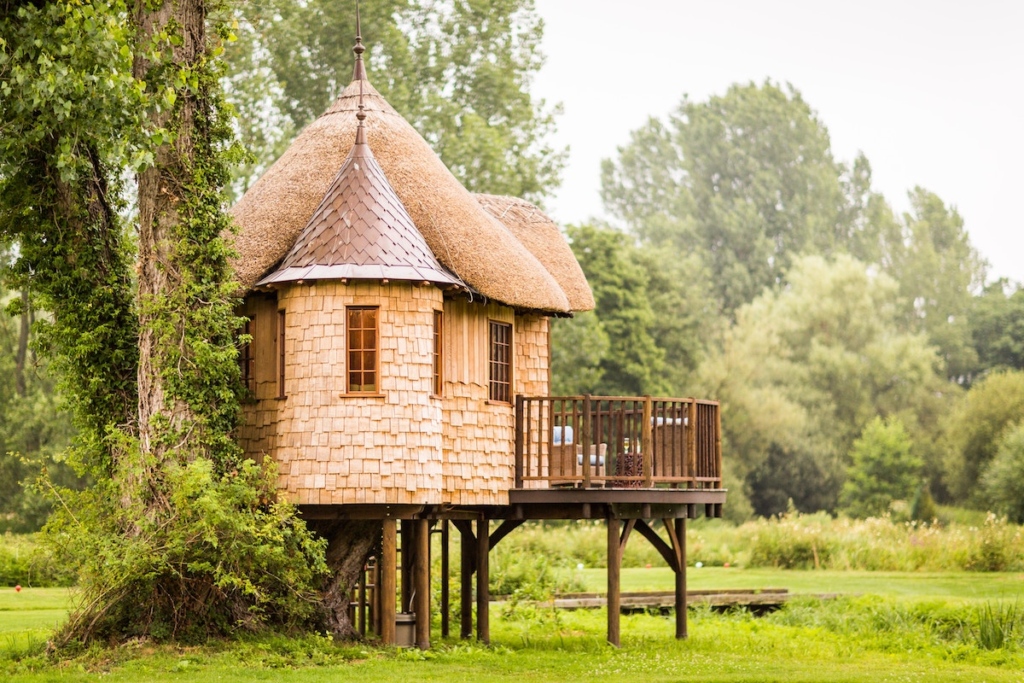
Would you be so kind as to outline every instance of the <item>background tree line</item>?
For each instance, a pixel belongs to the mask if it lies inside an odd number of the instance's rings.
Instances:
[[[962,216],[935,194],[917,186],[909,192],[910,210],[900,216],[872,186],[870,164],[862,154],[849,165],[833,158],[827,129],[797,90],[770,82],[733,85],[727,92],[698,103],[687,98],[665,119],[650,118],[602,168],[601,197],[617,227],[595,224],[570,227],[567,233],[597,297],[597,311],[554,326],[556,393],[703,395],[722,400],[732,515],[776,514],[789,508],[880,514],[895,500],[911,506],[909,514],[926,515],[932,495],[942,503],[991,507],[1022,520],[1019,500],[1024,494],[1024,457],[1019,442],[1024,394],[1024,290],[1003,280],[985,286],[986,263],[972,246]]]

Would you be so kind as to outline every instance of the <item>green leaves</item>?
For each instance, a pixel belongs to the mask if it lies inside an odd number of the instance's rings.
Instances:
[[[833,160],[827,130],[795,89],[767,83],[732,86],[725,95],[697,103],[685,98],[665,122],[653,118],[632,134],[630,144],[618,150],[618,159],[602,162],[602,197],[606,207],[642,239],[686,253],[696,253],[709,270],[714,293],[724,311],[729,313],[781,280],[795,257],[802,252],[829,253],[837,247],[834,229],[846,203],[840,181],[844,169]]]
[[[855,438],[873,417],[897,415],[912,435],[937,433],[944,410],[943,392],[956,391],[938,376],[935,352],[921,336],[903,333],[899,328],[896,284],[885,275],[873,275],[865,265],[843,255],[830,261],[810,255],[797,260],[787,277],[789,286],[767,292],[737,311],[737,322],[725,333],[722,348],[712,351],[700,370],[704,394],[723,400],[723,424],[732,466],[744,476],[757,513],[772,514],[784,511],[788,497],[802,510],[834,509],[845,469],[845,459]],[[921,438],[917,457],[933,460],[932,474],[937,477],[937,455],[928,449],[935,436]]]
[[[460,181],[472,191],[541,199],[557,186],[566,154],[547,143],[559,110],[529,95],[530,80],[543,63],[540,45],[543,27],[531,0],[486,0],[443,3],[432,0],[388,0],[362,6],[362,33],[369,50],[365,57],[370,80],[386,99],[422,134]],[[354,36],[355,2],[269,0],[237,9],[239,41],[226,49],[230,70],[226,79],[229,97],[240,113],[238,124],[240,136],[257,161],[242,172],[242,190],[281,153],[293,134],[321,114],[350,80],[352,66],[351,41],[338,36]]]
[[[884,421],[877,416],[865,426],[861,435],[853,444],[851,451],[852,462],[848,468],[840,499],[841,509],[851,516],[860,518],[879,516],[888,511],[892,502],[897,500],[908,501],[920,481],[922,461],[913,455],[911,438],[898,418],[891,417]]]

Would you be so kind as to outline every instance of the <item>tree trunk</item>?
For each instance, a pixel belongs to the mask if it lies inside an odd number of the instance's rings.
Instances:
[[[15,360],[15,382],[17,394],[22,397],[26,396],[27,388],[25,376],[25,370],[28,351],[28,347],[30,320],[30,302],[27,288],[23,288],[21,292],[21,303],[20,328]]]
[[[162,351],[157,327],[173,326],[172,337],[184,343],[185,315],[160,316],[156,309],[181,284],[174,257],[185,186],[189,184],[187,174],[193,154],[193,136],[197,104],[194,96],[180,89],[182,101],[173,106],[150,107],[148,126],[153,130],[173,127],[174,139],[155,149],[154,164],[138,175],[139,246],[138,253],[138,294],[140,300],[138,382],[138,411],[140,448],[144,456],[151,456],[150,462],[161,463],[168,457],[165,435],[179,433],[193,416],[188,405],[180,400],[168,401],[165,374],[167,364],[161,362]],[[171,68],[186,71],[196,67],[203,55],[205,44],[205,3],[201,0],[166,0],[157,6],[149,0],[136,0],[134,15],[138,46],[133,66],[134,77],[141,81],[161,81],[157,70]],[[179,44],[170,48],[154,38],[164,29],[180,36]],[[148,48],[152,47],[171,52],[170,64],[150,61]]]
[[[336,639],[345,640],[357,638],[358,633],[349,615],[349,609],[351,590],[357,583],[365,565],[370,556],[379,551],[383,524],[379,521],[343,521],[330,523],[310,524],[310,528],[328,540],[326,558],[330,573],[324,581],[322,587],[323,604],[328,628]]]

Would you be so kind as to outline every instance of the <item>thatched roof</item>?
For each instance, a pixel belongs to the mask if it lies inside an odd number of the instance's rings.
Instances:
[[[318,208],[279,267],[260,281],[258,285],[292,281],[326,279],[382,279],[427,282],[444,285],[461,285],[460,281],[439,264],[377,163],[360,129],[350,153]]]
[[[582,269],[558,226],[536,206],[520,198],[485,194],[475,194],[476,199],[487,212],[503,223],[512,233],[541,263],[551,273],[569,300],[570,308],[574,311],[585,311],[594,309],[595,301]]]
[[[368,143],[388,180],[439,263],[483,296],[518,308],[557,313],[569,312],[572,306],[556,279],[513,234],[486,211],[454,177],[420,135],[364,80],[360,81],[366,113],[365,132]],[[242,287],[248,291],[289,252],[326,195],[355,140],[360,82],[357,78],[325,113],[301,132],[289,148],[233,207],[232,214],[241,231],[234,242],[239,256],[234,265]]]

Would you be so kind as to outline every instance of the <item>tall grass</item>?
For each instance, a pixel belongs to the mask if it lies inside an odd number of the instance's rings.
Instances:
[[[979,525],[900,522],[887,517],[855,520],[820,514],[791,514],[777,518],[753,520],[736,527],[720,520],[697,520],[689,524],[687,535],[688,562],[712,566],[723,565],[801,569],[900,571],[1024,571],[1024,533],[1021,528],[991,514]],[[605,567],[607,535],[603,520],[590,521],[526,524],[503,540],[496,550],[514,555],[543,556],[552,567]],[[665,563],[651,544],[634,531],[624,551],[623,567],[640,567]],[[655,527],[664,538],[664,531],[659,523]]]
[[[1018,644],[1022,629],[1022,615],[1019,611],[1017,602],[1006,604],[999,602],[988,602],[976,608],[976,624],[972,630],[975,640],[979,647],[988,650],[994,650]]]

